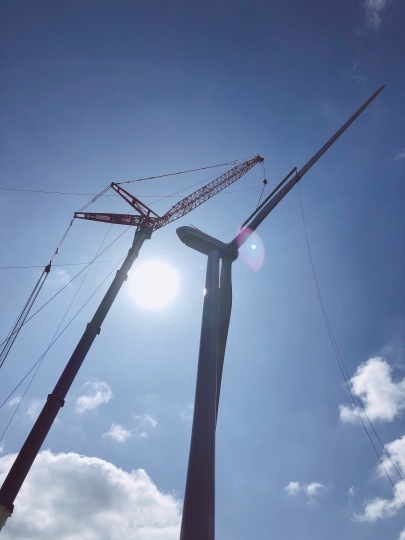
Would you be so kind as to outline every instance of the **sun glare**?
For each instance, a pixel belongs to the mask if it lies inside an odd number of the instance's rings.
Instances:
[[[149,309],[156,309],[164,307],[173,300],[177,292],[179,284],[179,278],[177,273],[172,267],[165,263],[160,261],[149,261],[135,266],[129,277],[129,285],[131,294],[137,303]]]

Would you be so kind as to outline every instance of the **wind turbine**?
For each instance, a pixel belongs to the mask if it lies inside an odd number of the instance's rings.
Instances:
[[[207,265],[201,329],[193,421],[184,501],[180,540],[215,540],[215,446],[216,424],[225,352],[232,305],[232,289],[231,274],[232,264],[237,258],[239,249],[267,216],[295,185],[377,96],[384,89],[385,84],[373,94],[328,141],[300,170],[293,169],[267,198],[244,223],[239,233],[231,242],[227,244],[192,227],[181,227],[176,230],[181,242],[193,249],[207,255]]]

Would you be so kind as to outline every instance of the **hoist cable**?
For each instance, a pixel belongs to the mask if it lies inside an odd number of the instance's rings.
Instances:
[[[258,208],[264,192],[265,188],[268,183],[267,179],[266,178],[266,174],[265,170],[264,159],[261,163],[263,178],[263,187],[257,204],[256,209]]]
[[[98,194],[92,198],[89,202],[84,205],[78,212],[82,212],[97,200],[102,196],[110,189],[111,185],[108,185],[108,186]]]
[[[108,274],[106,277],[95,290],[92,294],[62,330],[51,343],[42,355],[34,364],[26,374],[7,397],[0,405],[0,409],[6,404],[9,399],[34,369],[43,358],[49,350],[56,342],[62,335],[65,331],[84,308],[91,299],[97,292],[125,257],[124,255],[120,260]]]
[[[85,303],[82,307],[63,330],[56,338],[41,357],[35,363],[20,381],[12,391],[7,397],[0,405],[0,409],[6,404],[9,399],[21,385],[24,381],[35,368],[42,359],[47,352],[59,338],[66,329],[86,304]],[[164,254],[180,251],[187,248],[182,247],[177,249],[165,252],[143,256],[137,257],[140,258],[158,256]],[[233,231],[239,231],[239,227],[234,227],[218,235],[220,237]],[[120,260],[108,261],[111,262],[118,262],[118,264],[114,266],[113,270],[109,273],[107,277],[111,274],[118,265],[124,258],[123,256]],[[98,288],[106,281],[104,280]],[[93,296],[98,289],[91,295]],[[90,297],[86,303],[92,298]]]
[[[268,183],[266,179],[264,180],[263,181],[263,187],[260,195],[259,198],[256,208],[257,209],[259,205],[263,195],[265,188],[267,184]]]
[[[171,173],[155,176],[136,179],[131,180],[127,181],[119,182],[116,184],[122,184],[145,181],[154,179],[179,175],[191,172],[195,172],[228,165],[233,165],[251,158],[245,158],[241,159],[236,159],[232,161],[225,163],[204,167],[183,171]],[[95,197],[104,196],[115,197],[118,196],[114,194],[110,195],[104,195],[104,191],[102,195],[91,193],[67,192],[46,190],[28,189],[20,188],[16,188],[0,187],[0,190],[9,191],[36,193],[53,194],[63,195],[86,196],[97,196]]]
[[[8,423],[0,438],[0,444],[7,431],[25,396],[38,372],[47,353],[47,352],[52,345],[58,332],[83,284],[91,268],[91,265],[89,265],[87,271],[84,276],[80,284],[67,308],[61,320],[52,337],[49,345],[45,352],[41,357],[39,361],[35,365],[37,366],[29,382]],[[109,233],[113,225],[110,225],[96,253],[96,257],[97,256]],[[33,368],[29,371],[31,372]]]
[[[73,219],[72,219],[61,239],[48,265],[44,269],[41,275],[29,297],[17,318],[17,319],[7,336],[5,341],[0,346],[2,348],[0,352],[0,368],[2,367],[14,344],[22,327],[25,323],[30,312],[50,272],[52,263],[58,253],[60,248],[64,241],[73,224]]]
[[[51,194],[66,195],[89,196],[93,196],[98,195],[93,193],[85,193],[63,192],[54,191],[36,190],[29,190],[13,188],[1,188],[0,186],[0,190],[6,190],[22,192],[40,193]],[[181,195],[150,195],[144,194],[137,197],[148,198],[164,197],[169,198],[181,198]],[[223,193],[218,193],[218,195],[224,195],[254,188],[245,188],[241,190],[228,191]],[[120,196],[117,194],[108,194],[104,193],[103,195],[100,195],[100,197],[113,197],[117,198]],[[275,185],[274,183],[270,185]]]
[[[71,228],[73,224],[74,220],[74,218],[72,218],[61,240],[58,245],[52,258],[51,259],[50,264],[51,264],[58,253],[60,248],[67,236],[67,235]]]
[[[276,187],[266,198],[245,221],[240,228],[240,230],[244,228],[267,202],[271,199],[273,195],[277,193],[279,190],[284,184],[291,176],[293,173],[297,171],[297,170],[296,166]]]
[[[67,287],[78,277],[86,270],[86,268],[94,262],[96,258],[100,256],[131,228],[129,225],[118,237],[114,240],[96,257],[91,261],[81,270],[67,283],[35,312],[35,313],[28,318],[21,326],[23,326],[26,324],[34,317],[47,305]],[[5,343],[5,339],[0,345],[1,347]]]
[[[405,510],[405,505],[401,498],[391,477],[374,443],[357,404],[355,398],[356,397],[362,409],[363,413],[382,447],[385,454],[401,480],[405,485],[405,480],[396,466],[377,433],[369,417],[366,412],[364,405],[351,382],[349,374],[342,356],[339,349],[331,326],[327,314],[320,289],[317,277],[310,247],[300,187],[298,182],[298,189],[302,216],[306,241],[309,257],[312,273],[318,298],[325,324],[340,370],[356,411],[371,444],[377,456],[381,466],[390,482],[397,497],[401,504]]]
[[[0,368],[2,367],[21,329],[24,324],[31,309],[35,301],[45,282],[46,278],[48,274],[44,270],[41,275],[39,279],[17,319],[7,336],[5,341],[0,345],[4,345],[0,352]]]
[[[32,307],[33,303],[31,304],[19,326],[17,329],[16,323],[3,343],[0,344],[0,348],[7,341],[14,337],[10,346],[10,349],[23,325],[30,320],[46,305],[76,278],[86,268],[84,268],[54,296],[27,320],[27,317]],[[110,189],[110,186],[108,186],[94,197],[79,210],[80,213],[87,208]],[[207,181],[207,179],[196,183],[175,192],[170,195],[164,196],[150,204],[154,204],[166,198],[173,196],[199,184]],[[72,219],[59,244],[55,251],[50,263],[52,263],[68,233],[73,223],[74,219]],[[217,165],[194,170],[202,170],[225,165],[234,164],[237,160],[225,164]],[[252,186],[254,187],[245,188],[241,190],[234,190],[228,193],[243,191],[247,189],[254,189],[258,186]],[[163,176],[170,176],[176,174],[182,174],[186,172],[193,172],[191,171],[183,171],[178,173],[171,173],[168,175],[160,175]],[[94,259],[88,264],[91,264],[96,260]],[[0,368],[5,359],[0,364]],[[142,181],[147,179],[138,179]],[[3,267],[1,269],[5,269],[8,267]],[[5,350],[7,343],[3,349]],[[44,279],[45,282],[47,274]],[[153,176],[148,179],[154,178]],[[2,357],[0,356],[0,362]],[[37,295],[36,295],[34,299],[35,300]],[[215,174],[212,178],[216,176]],[[41,286],[42,289],[43,282]],[[6,355],[8,355],[8,351]]]
[[[68,192],[55,191],[41,190],[36,190],[30,189],[14,188],[0,187],[0,190],[7,191],[25,192],[32,193],[54,194],[61,195],[87,196],[93,196],[98,195],[94,193],[90,193]],[[103,195],[109,197],[115,197],[119,195],[112,194],[110,195]]]
[[[148,177],[136,179],[117,183],[118,185],[131,183],[138,182],[155,179],[160,178],[167,177],[184,174],[218,167],[232,165],[245,161],[252,158],[244,158],[242,159],[238,159],[225,163],[209,166],[188,170],[171,173],[160,175]]]
[[[43,354],[31,368],[25,376],[2,403],[0,406],[0,409],[6,404],[9,399],[28,376],[35,368],[37,365],[37,369],[33,375],[22,397],[24,397],[34,378],[38,370],[43,359],[49,350],[56,342],[79,314],[107,280],[110,276],[123,260],[125,256],[121,258],[121,259],[108,274],[86,301],[67,324],[63,329],[55,338],[50,344]],[[7,425],[0,438],[0,442],[1,442],[11,423],[11,422],[15,415],[22,400],[22,398],[17,405],[17,407]]]

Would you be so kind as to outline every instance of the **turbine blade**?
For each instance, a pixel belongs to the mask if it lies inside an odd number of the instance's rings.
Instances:
[[[244,243],[245,243],[251,234],[294,186],[319,159],[360,115],[386,86],[384,85],[376,91],[348,120],[322,147],[276,194],[266,204],[253,218],[251,222],[247,226],[247,228],[242,230],[228,245],[230,250],[238,249]]]

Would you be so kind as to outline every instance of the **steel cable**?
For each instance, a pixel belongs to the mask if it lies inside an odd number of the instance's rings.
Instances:
[[[311,252],[306,224],[300,187],[298,182],[298,189],[302,216],[306,241],[310,262],[313,277],[318,298],[324,320],[330,341],[347,389],[352,400],[353,404],[361,422],[369,440],[377,456],[381,466],[390,482],[397,497],[405,510],[405,505],[400,496],[392,479],[388,472],[367,428],[355,399],[356,397],[362,409],[364,415],[367,419],[385,454],[401,480],[405,485],[405,481],[382,442],[375,429],[366,411],[362,401],[351,383],[349,374],[333,333],[323,300],[318,281]]]
[[[42,355],[35,363],[23,378],[7,397],[0,405],[0,410],[5,405],[10,398],[34,369],[37,367],[24,392],[22,398],[19,402],[14,412],[0,438],[0,442],[2,441],[15,415],[35,376],[41,364],[47,353],[50,349],[57,341],[74,320],[111,275],[121,262],[125,258],[123,257],[114,267],[81,307],[63,329],[51,342],[50,344]]]

